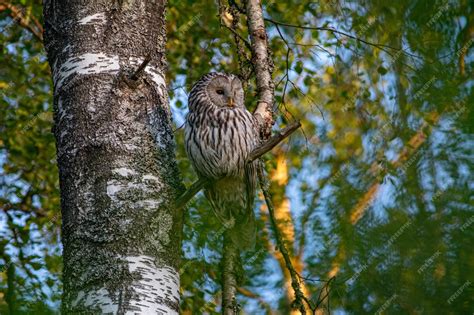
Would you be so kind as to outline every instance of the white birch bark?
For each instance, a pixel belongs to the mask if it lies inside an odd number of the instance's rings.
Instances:
[[[245,0],[247,16],[247,23],[251,40],[252,56],[252,62],[255,68],[258,101],[256,110],[254,111],[254,115],[259,123],[261,131],[261,136],[265,139],[270,136],[272,127],[274,122],[273,117],[274,95],[274,83],[272,78],[273,66],[273,62],[269,54],[268,41],[268,36],[265,28],[263,16],[262,5],[259,0]]]
[[[181,188],[174,152],[174,141],[170,121],[171,117],[163,74],[165,67],[164,47],[166,38],[164,16],[165,0],[148,1],[144,0],[123,1],[97,0],[46,0],[44,4],[45,26],[45,45],[52,70],[54,83],[55,133],[60,176],[64,267],[63,276],[64,290],[62,312],[88,314],[179,314],[179,276],[178,269],[182,223],[181,214],[174,209],[174,201]],[[135,71],[149,53],[153,57],[138,79],[131,84],[127,78]]]

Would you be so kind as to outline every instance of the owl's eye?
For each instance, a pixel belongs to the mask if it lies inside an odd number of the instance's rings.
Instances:
[[[216,93],[220,95],[223,95],[224,94],[224,90],[220,89],[216,90]]]

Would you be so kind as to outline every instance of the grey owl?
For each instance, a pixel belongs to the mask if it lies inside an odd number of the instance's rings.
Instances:
[[[245,161],[250,153],[259,143],[257,123],[252,114],[244,106],[244,93],[241,82],[237,77],[231,74],[219,73],[208,73],[195,83],[189,95],[189,112],[186,117],[185,136],[186,152],[198,176],[214,180],[213,184],[205,190],[205,194],[220,222],[230,229],[227,234],[240,249],[247,249],[253,247],[256,235],[255,221],[253,206],[256,187],[256,162],[246,165]]]

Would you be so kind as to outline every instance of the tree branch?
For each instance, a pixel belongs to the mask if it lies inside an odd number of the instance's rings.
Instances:
[[[178,210],[184,207],[199,191],[209,185],[211,181],[209,179],[201,178],[200,178],[190,186],[190,188],[186,190],[186,192],[181,195],[176,201],[176,209]]]
[[[274,97],[274,84],[272,79],[273,63],[269,55],[269,51],[267,38],[261,4],[259,0],[246,0],[247,22],[251,40],[252,60],[256,75],[256,81],[258,98],[257,107],[253,114],[259,123],[261,136],[264,140],[269,137],[271,133],[271,129],[274,123],[273,115]]]
[[[304,300],[310,305],[310,303],[304,295],[301,289],[300,281],[297,273],[293,265],[289,254],[279,230],[277,226],[273,205],[269,191],[269,183],[263,172],[263,166],[260,164],[257,169],[257,172],[261,190],[262,190],[267,207],[269,212],[270,222],[274,233],[276,238],[277,246],[283,256],[286,266],[290,274],[292,287],[295,293],[295,299],[292,304],[292,307],[299,309],[302,315],[306,314],[305,306],[304,305]]]
[[[251,162],[255,160],[271,150],[283,140],[292,134],[296,130],[301,127],[301,123],[298,121],[292,123],[283,129],[277,132],[271,137],[263,144],[257,148],[252,151],[247,161],[247,163]]]
[[[349,38],[356,40],[363,43],[377,48],[386,52],[391,55],[392,53],[388,49],[399,51],[401,51],[407,55],[417,58],[421,58],[421,57],[411,53],[407,52],[401,48],[393,47],[388,45],[382,44],[373,43],[355,36],[338,30],[334,28],[328,27],[321,27],[307,26],[291,24],[272,20],[272,19],[265,18],[265,20],[275,25],[279,25],[287,27],[303,29],[310,30],[317,30],[328,31],[333,33],[342,35]]]
[[[42,42],[43,40],[43,29],[41,25],[37,19],[33,16],[25,18],[24,14],[25,8],[20,9],[16,6],[5,0],[0,0],[0,12],[6,10],[10,10],[10,17],[15,21],[21,26],[29,31],[38,39]],[[35,24],[36,28],[31,25],[28,21],[30,18]]]

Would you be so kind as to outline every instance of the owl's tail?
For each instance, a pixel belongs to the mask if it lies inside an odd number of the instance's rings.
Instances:
[[[253,209],[253,196],[254,190],[248,191],[248,184],[240,178],[223,178],[205,190],[205,194],[210,203],[215,214],[222,224],[228,238],[241,250],[253,250],[256,240],[256,221]]]
[[[254,213],[252,212],[247,214],[244,218],[239,219],[241,220],[236,220],[233,226],[229,227],[229,236],[231,241],[241,250],[252,250],[255,248],[256,238],[256,222]]]
[[[223,226],[223,231],[227,236],[228,240],[235,244],[239,250],[253,250],[256,242],[256,220],[252,209],[248,209],[244,215],[239,211],[232,211],[232,209],[221,209],[215,206],[212,207],[217,217]]]

